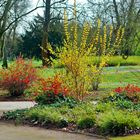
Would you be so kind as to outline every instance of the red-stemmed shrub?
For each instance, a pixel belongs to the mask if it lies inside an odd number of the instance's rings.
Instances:
[[[33,97],[34,95],[35,99],[38,103],[45,104],[51,104],[56,102],[57,101],[62,99],[62,100],[67,96],[69,91],[68,90],[64,85],[59,75],[55,75],[54,77],[50,78],[41,78],[39,79],[34,83],[32,93],[33,91]]]
[[[10,65],[9,69],[1,69],[0,72],[0,87],[5,90],[8,90],[11,95],[14,96],[18,96],[22,95],[27,88],[31,85],[34,80],[36,80],[37,77],[36,70],[33,66],[31,61],[25,61],[23,58],[19,57],[14,63]]]
[[[133,85],[128,84],[126,87],[119,87],[114,90],[115,93],[121,96],[123,96],[123,97],[128,99],[132,101],[133,102],[139,102],[140,100],[140,87]]]

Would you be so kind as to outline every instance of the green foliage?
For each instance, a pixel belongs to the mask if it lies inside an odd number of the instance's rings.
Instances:
[[[49,107],[36,107],[32,109],[27,111],[25,115],[27,119],[31,121],[32,122],[40,123],[40,124],[44,125],[48,126],[46,125],[53,124],[59,124],[63,119],[63,117],[57,108]]]
[[[30,23],[29,24],[29,29],[26,30],[24,35],[21,35],[21,39],[20,39],[16,48],[15,51],[16,56],[20,54],[21,53],[24,57],[29,58],[34,58],[41,59],[41,49],[40,47],[42,42],[43,34],[43,30],[42,21],[40,21],[39,17],[35,17],[35,19]],[[59,47],[63,45],[64,34],[63,33],[63,28],[62,23],[58,22],[55,22],[55,27],[51,22],[50,26],[50,30],[48,34],[48,39],[53,48]],[[53,56],[51,53],[50,55],[53,57]]]
[[[95,118],[87,117],[89,116],[85,116],[79,120],[77,124],[77,125],[79,129],[83,129],[92,128],[94,126],[95,122]]]
[[[115,135],[121,135],[130,130],[134,130],[140,127],[140,121],[138,117],[136,115],[128,113],[128,112],[114,110],[114,111],[107,112],[101,115],[98,122],[98,125],[101,130],[104,134]]]
[[[115,107],[113,103],[109,102],[106,103],[102,102],[98,102],[96,106],[95,107],[95,111],[98,112],[104,112],[108,111],[113,107]]]
[[[4,114],[4,119],[9,120],[23,120],[24,119],[24,115],[26,110],[17,110],[15,111],[9,111],[4,113],[3,116]]]
[[[135,55],[140,56],[140,44],[137,48],[136,53],[135,51]]]
[[[135,110],[140,111],[140,103],[133,103],[132,101],[123,99],[124,100],[117,100],[115,103],[116,107],[118,107],[120,109],[127,109],[129,111],[137,111]]]
[[[118,109],[115,103],[114,104],[108,103],[100,103],[96,105],[89,103],[80,103],[78,104],[77,104],[73,107],[72,108],[64,104],[60,106],[54,105],[54,104],[46,106],[36,106],[30,109],[26,109],[26,110],[8,112],[4,114],[3,119],[10,120],[15,120],[16,122],[20,120],[22,122],[29,122],[30,124],[43,126],[48,127],[56,127],[60,128],[67,127],[72,124],[74,124],[75,128],[84,129],[94,128],[94,127],[102,133],[99,134],[112,135],[123,135],[128,133],[126,132],[134,131],[140,128],[140,121],[139,116],[140,116],[138,111],[130,110],[134,112],[129,113],[128,111],[122,110],[118,110]],[[120,108],[123,109],[124,107]]]
[[[87,116],[88,117],[95,118],[95,109],[93,104],[89,103],[79,103],[81,104],[77,104],[73,109],[69,110],[69,112],[67,114],[68,120],[69,122],[73,122],[78,123],[78,121],[82,119],[82,118]]]
[[[132,135],[134,136],[129,136],[117,137],[109,138],[109,140],[139,140],[140,136],[140,135]]]
[[[65,97],[61,95],[63,94],[59,94],[57,97],[52,96],[50,97],[49,98],[47,94],[41,94],[39,95],[35,98],[35,99],[38,104],[43,105],[49,105],[53,107],[58,107],[65,106],[65,105],[70,107],[71,108],[72,108],[76,105],[78,101],[76,101],[76,100],[69,97]]]
[[[62,94],[58,94],[56,97],[53,92],[49,91],[47,93],[43,94],[39,94],[35,99],[35,101],[39,104],[46,105],[44,104],[48,105],[46,104],[52,104],[66,100],[65,99],[65,98]]]
[[[21,116],[22,121],[28,121],[33,124],[38,124],[46,126],[49,126],[50,124],[54,124],[52,125],[60,127],[64,127],[68,126],[69,123],[73,123],[78,125],[82,127],[90,127],[93,122],[95,125],[95,112],[92,104],[86,103],[88,104],[80,104],[74,105],[76,106],[72,108],[64,104],[60,106],[55,106],[55,104],[54,104],[47,106],[36,106],[30,109],[26,109],[25,111],[14,111],[6,113],[5,113],[3,118],[7,119],[8,120],[13,119],[11,120],[16,120],[16,118],[20,118]],[[86,121],[86,120],[88,120],[87,124]],[[88,119],[91,118],[92,120]]]

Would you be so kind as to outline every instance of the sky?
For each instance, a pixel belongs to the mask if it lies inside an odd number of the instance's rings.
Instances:
[[[36,10],[33,14],[34,15],[38,14],[37,13],[41,15],[43,14],[43,10],[41,9]],[[77,0],[77,4],[80,3],[80,4],[84,4],[87,0]],[[31,0],[34,7],[35,7],[38,1],[38,0]],[[74,0],[69,0],[69,3],[72,4],[73,4]],[[40,0],[41,1],[43,0]]]
[[[38,9],[32,13],[27,16],[27,21],[32,21],[34,16],[36,16],[38,14],[42,16],[43,14],[43,9],[41,8],[42,9]],[[31,1],[32,9],[35,8],[38,2],[38,0],[29,0]],[[25,23],[24,26],[23,24],[21,28],[20,26],[20,31],[23,32],[25,27],[26,29],[28,26],[26,25],[29,25]],[[87,0],[77,0],[77,4],[80,3],[80,4],[84,4]],[[73,4],[74,0],[69,0],[69,3],[72,4]],[[40,0],[41,3],[43,0]]]

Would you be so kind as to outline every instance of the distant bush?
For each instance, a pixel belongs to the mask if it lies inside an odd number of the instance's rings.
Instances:
[[[140,56],[140,45],[139,45],[135,53],[135,55]]]
[[[31,61],[26,61],[22,58],[18,58],[10,67],[9,69],[1,69],[0,72],[0,87],[3,89],[8,90],[11,95],[14,96],[18,96],[22,95],[27,88],[31,85],[33,81],[35,81],[37,77],[36,70],[33,66]]]

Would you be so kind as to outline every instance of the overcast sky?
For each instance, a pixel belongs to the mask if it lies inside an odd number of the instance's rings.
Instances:
[[[41,9],[36,10],[33,14],[36,15],[38,12],[41,16],[43,14],[43,10]],[[87,0],[77,0],[77,4],[80,3],[80,4],[84,4]],[[35,7],[38,1],[38,0],[32,0],[32,2],[34,6]],[[74,0],[69,0],[69,3],[72,4],[73,4]],[[40,0],[41,1],[43,0]]]

